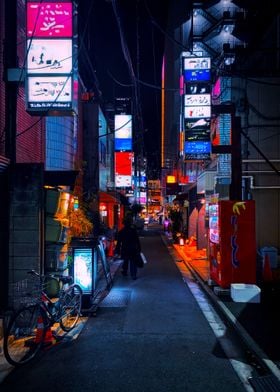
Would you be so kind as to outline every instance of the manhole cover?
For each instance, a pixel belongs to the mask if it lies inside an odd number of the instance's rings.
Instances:
[[[130,299],[131,293],[131,291],[127,290],[119,290],[115,289],[117,290],[111,290],[110,292],[99,305],[99,307],[126,307],[128,304]]]

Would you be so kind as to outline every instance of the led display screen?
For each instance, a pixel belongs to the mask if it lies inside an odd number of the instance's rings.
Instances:
[[[210,106],[211,104],[211,95],[209,94],[192,94],[190,95],[186,94],[184,98],[185,106],[203,106],[207,105]]]
[[[211,77],[211,73],[209,69],[204,69],[206,70],[184,70],[184,77],[185,81],[189,82],[202,81],[210,81]]]
[[[27,40],[28,55],[27,58],[27,70],[28,74],[70,74],[72,70],[72,40],[70,39],[52,40],[40,39]]]
[[[74,283],[78,284],[81,288],[84,294],[88,294],[92,292],[92,288],[93,266],[93,262],[92,249],[83,248],[79,249],[74,247],[74,255],[73,259],[74,265]]]
[[[58,77],[44,77],[40,76],[36,77],[28,77],[28,104],[30,108],[66,108],[71,107],[72,93],[72,78],[64,76]]]
[[[190,118],[188,119],[195,118],[204,118],[211,117],[211,106],[185,106],[184,110],[184,114],[185,118]]]
[[[212,68],[211,67],[211,59],[208,57],[191,57],[189,58],[184,58],[184,69],[187,70],[208,69]]]
[[[47,37],[51,38],[64,37],[72,37],[72,2],[41,2],[27,2],[27,37]]]

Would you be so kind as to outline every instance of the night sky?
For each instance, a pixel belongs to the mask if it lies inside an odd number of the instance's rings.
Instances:
[[[165,29],[168,4],[167,0],[116,0],[117,15],[122,28],[124,40],[127,47],[134,75],[139,82],[139,103],[142,116],[144,135],[144,149],[148,152],[149,165],[159,166],[160,148],[160,104],[161,68],[165,35],[155,25],[154,21]],[[79,4],[79,33],[86,51],[81,48],[82,53],[86,53],[84,65],[88,87],[95,80],[101,93],[100,98],[104,103],[113,102],[115,97],[128,97],[132,95],[131,80],[131,72],[125,58],[122,48],[118,24],[111,0],[101,0],[89,1],[81,0]]]

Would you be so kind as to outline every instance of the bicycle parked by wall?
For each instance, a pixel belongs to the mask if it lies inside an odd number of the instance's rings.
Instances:
[[[33,270],[28,272],[32,278],[15,283],[15,289],[20,299],[25,305],[20,307],[11,318],[4,332],[3,350],[7,361],[12,365],[16,366],[25,364],[35,357],[45,341],[46,334],[50,332],[50,328],[56,324],[60,326],[63,331],[68,332],[72,330],[76,325],[81,314],[82,295],[82,291],[79,285],[73,283],[73,278],[70,276],[59,276],[41,275]]]

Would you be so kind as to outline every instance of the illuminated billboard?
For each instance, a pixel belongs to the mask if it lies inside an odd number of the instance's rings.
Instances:
[[[27,2],[27,37],[47,37],[51,38],[66,37],[72,37],[73,34],[72,29],[72,2],[46,2],[38,1],[36,2]]]
[[[209,94],[190,94],[192,95],[186,94],[184,98],[185,106],[203,106],[207,105],[210,106],[211,104],[211,95]]]
[[[132,165],[133,153],[131,152],[115,152],[115,186],[118,187],[130,187],[132,184]]]
[[[118,151],[128,151],[132,150],[132,116],[130,115],[115,115],[115,150]]]
[[[45,114],[54,109],[58,115],[59,111],[64,112],[73,110],[73,78],[75,74],[73,70],[73,5],[71,1],[27,1],[26,8],[27,37],[26,48],[27,67],[26,68],[26,108],[31,113],[38,114],[38,112],[44,112]]]
[[[189,58],[184,58],[184,69],[187,70],[208,69],[212,68],[211,67],[211,58],[209,57],[187,57]]]
[[[80,286],[84,294],[92,293],[93,273],[93,257],[91,248],[83,248],[79,249],[74,247],[73,263],[74,261],[74,283]]]
[[[186,94],[210,94],[211,92],[211,85],[208,83],[189,83],[191,84],[186,84],[185,89]]]
[[[204,69],[202,70],[184,70],[184,77],[185,81],[189,82],[193,82],[200,81],[202,82],[211,80],[211,73],[209,69]]]
[[[39,39],[33,39],[27,41],[27,46],[28,50],[27,57],[27,74],[70,74],[72,70],[72,40],[70,39],[53,40]]]
[[[55,77],[32,76],[28,78],[28,104],[30,108],[63,108],[70,108],[72,103],[72,79],[65,76]]]
[[[185,144],[185,159],[188,160],[205,160],[210,158],[211,148],[211,144],[210,140],[208,141],[199,140],[197,141],[186,141]]]
[[[207,118],[211,117],[211,106],[185,106],[184,111],[184,117],[188,119],[194,118]]]

